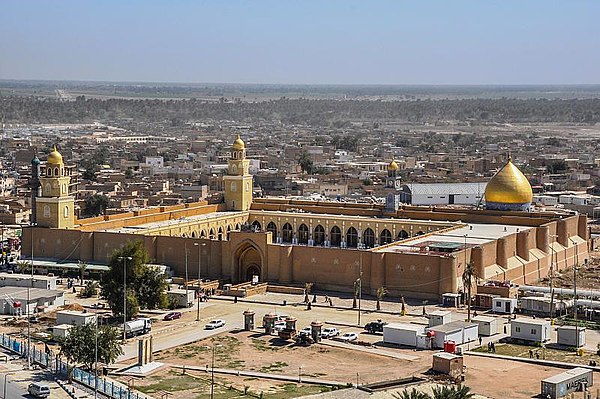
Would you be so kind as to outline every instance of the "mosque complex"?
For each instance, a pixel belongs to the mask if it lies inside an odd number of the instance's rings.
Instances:
[[[517,284],[532,283],[547,275],[551,269],[563,269],[588,259],[588,232],[586,216],[564,212],[541,212],[532,209],[532,189],[527,179],[510,160],[487,184],[484,195],[485,207],[422,207],[403,205],[398,200],[398,165],[393,160],[388,167],[386,204],[370,204],[252,197],[253,180],[246,157],[246,147],[239,135],[232,145],[225,183],[224,202],[216,204],[200,202],[158,207],[83,219],[74,218],[75,198],[69,193],[70,173],[56,147],[43,163],[36,157],[32,162],[32,218],[35,225],[23,231],[23,254],[34,254],[34,258],[106,264],[110,255],[129,241],[141,240],[153,262],[170,266],[176,275],[184,276],[186,261],[193,277],[198,266],[201,277],[236,283],[248,281],[257,275],[259,281],[298,286],[310,281],[319,289],[351,292],[355,280],[360,276],[364,292],[374,294],[379,287],[386,287],[390,294],[418,298],[438,298],[445,293],[455,293],[463,290],[462,275],[466,264],[473,263],[479,279],[509,281]]]

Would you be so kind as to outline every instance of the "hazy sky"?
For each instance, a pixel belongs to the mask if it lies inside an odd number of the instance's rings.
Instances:
[[[600,79],[600,1],[553,0],[517,0],[363,1],[299,1],[275,0],[219,1],[85,0],[62,1],[2,0],[0,4],[0,79],[43,79],[182,82],[398,84],[599,84]]]

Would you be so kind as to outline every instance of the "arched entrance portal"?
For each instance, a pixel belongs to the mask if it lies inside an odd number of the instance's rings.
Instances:
[[[258,276],[259,281],[262,281],[262,258],[260,252],[253,245],[248,245],[241,248],[237,253],[238,274],[240,282],[245,282],[252,281],[253,276]]]

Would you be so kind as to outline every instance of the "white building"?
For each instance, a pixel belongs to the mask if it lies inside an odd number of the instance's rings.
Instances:
[[[550,340],[551,326],[550,321],[542,320],[528,320],[524,319],[518,320],[516,319],[511,321],[511,338],[514,339],[542,343]]]
[[[78,326],[91,323],[94,324],[96,323],[97,315],[93,313],[78,311],[63,310],[56,313],[56,325],[67,324]]]
[[[483,182],[477,183],[436,183],[414,184],[407,184],[402,186],[399,193],[401,202],[416,205],[450,205],[454,204],[461,205],[476,205],[482,201],[487,183]]]

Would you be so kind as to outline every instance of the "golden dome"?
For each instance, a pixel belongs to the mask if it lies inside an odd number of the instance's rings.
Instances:
[[[48,154],[47,160],[47,164],[53,164],[58,165],[63,163],[63,159],[61,154],[60,153],[56,148],[56,146],[54,146],[53,151]]]
[[[396,171],[399,170],[399,165],[394,161],[396,160],[392,160],[388,166],[388,170],[392,171]]]
[[[513,164],[510,158],[505,166],[496,173],[487,184],[485,192],[485,199],[486,203],[521,204],[531,203],[533,198],[532,188],[528,180],[520,170]]]
[[[238,134],[236,139],[233,144],[232,147],[234,150],[244,150],[245,148],[245,144],[243,140],[241,139],[239,134]]]

